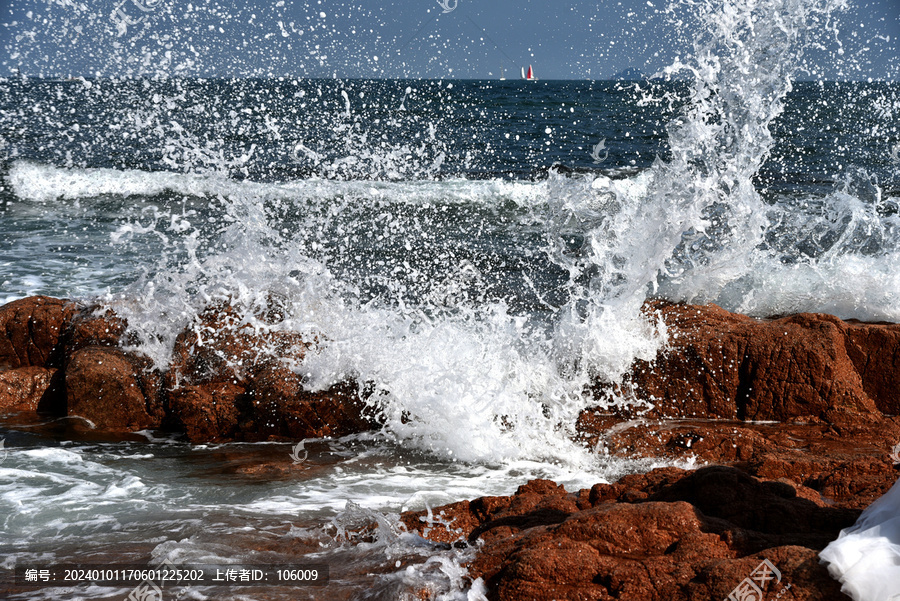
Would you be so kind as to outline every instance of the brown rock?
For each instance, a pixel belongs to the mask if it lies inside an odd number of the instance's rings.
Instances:
[[[820,495],[843,507],[862,508],[886,491],[897,477],[889,452],[900,440],[900,421],[880,411],[896,412],[899,326],[842,321],[827,315],[801,314],[778,319],[758,320],[733,314],[714,306],[699,307],[655,302],[647,304],[647,311],[657,311],[669,327],[670,346],[653,365],[638,363],[620,390],[635,390],[635,397],[653,400],[657,407],[643,414],[615,407],[583,411],[576,425],[585,444],[609,454],[630,457],[662,457],[737,464],[754,476],[783,480],[810,495]],[[776,420],[768,424],[750,420]]]
[[[374,422],[364,416],[365,403],[361,400],[355,388],[348,384],[337,385],[323,392],[310,392],[305,389],[301,376],[284,367],[270,364],[262,367],[254,372],[249,396],[250,412],[253,422],[252,431],[263,439],[301,440],[305,438],[338,437],[371,429]]]
[[[0,412],[38,411],[53,382],[57,370],[52,368],[34,367],[24,367],[0,372]]]
[[[68,415],[76,415],[88,419],[101,429],[113,431],[132,431],[161,426],[164,415],[160,394],[161,388],[159,375],[150,370],[149,361],[143,361],[118,349],[93,346],[75,352],[68,363],[65,375],[65,381]]]
[[[241,416],[241,408],[245,403],[245,388],[229,382],[222,382],[203,385],[185,385],[168,392],[168,401],[171,414],[177,425],[184,430],[189,441],[197,443],[204,442],[225,442],[240,439],[238,429]]]
[[[221,305],[207,309],[201,314],[197,323],[191,324],[176,339],[169,375],[169,384],[174,387],[184,384],[193,385],[211,383],[229,382],[246,388],[253,369],[262,365],[289,358],[300,362],[312,343],[305,341],[298,335],[258,331],[248,324],[234,308],[228,305]]]
[[[111,309],[99,306],[92,306],[83,309],[72,316],[64,332],[63,341],[65,352],[69,356],[81,349],[91,346],[99,346],[118,347],[122,341],[127,329],[127,322]]]
[[[325,391],[313,393],[304,390],[300,377],[286,369],[269,366],[250,377],[244,386],[231,382],[208,383],[201,385],[185,385],[169,392],[169,405],[171,413],[192,442],[222,441],[298,441],[305,438],[338,437],[371,429],[374,422],[363,415],[364,404],[350,385],[339,385]]]
[[[633,503],[647,500],[652,495],[676,482],[689,473],[687,470],[672,467],[655,469],[647,473],[626,475],[613,484],[598,483],[591,488],[587,496],[588,506],[594,506],[607,502],[626,502]]]
[[[759,320],[728,312],[714,305],[694,306],[653,302],[646,309],[658,313],[670,329],[669,349],[659,355],[654,363],[638,362],[620,390],[632,390],[637,398],[650,401],[656,405],[650,415],[662,417],[705,417],[746,420],[822,419],[835,423],[860,415],[879,415],[879,407],[896,412],[900,397],[895,366],[900,359],[900,327],[875,324],[847,323],[826,314],[800,314],[773,320]],[[602,394],[608,394],[613,390],[606,385],[598,387]]]
[[[821,498],[805,498],[799,495],[796,487],[780,481],[759,481],[738,469],[722,466],[713,466],[693,472],[650,496],[648,500],[666,502],[687,501],[708,517],[720,518],[743,529],[778,536],[796,537],[781,544],[804,544],[812,548],[822,548],[835,538],[839,530],[853,524],[858,514],[855,510],[827,506]]]
[[[861,378],[865,392],[874,400],[879,410],[890,415],[900,415],[900,324],[869,324],[852,321],[846,322],[847,352]]]
[[[484,542],[469,569],[470,576],[484,578],[492,600],[588,600],[723,600],[767,558],[781,572],[781,581],[772,580],[762,589],[771,596],[786,590],[781,599],[844,599],[838,587],[817,560],[817,551],[857,518],[858,511],[835,508],[801,497],[791,486],[776,482],[761,482],[733,468],[719,467],[689,472],[668,468],[625,478],[612,485],[597,485],[589,492],[568,495],[561,487],[542,481],[531,482],[510,498],[488,498],[441,507],[433,511],[459,528],[461,539],[481,538]],[[407,526],[435,540],[446,540],[446,531],[432,528],[427,532],[420,512],[402,516]]]
[[[0,307],[0,371],[30,366],[45,367],[60,367],[59,340],[67,322],[77,310],[77,306],[69,301],[42,296],[36,296],[15,301]]]
[[[283,440],[291,441],[324,436],[341,436],[371,429],[375,423],[364,415],[365,404],[360,398],[355,386],[345,383],[320,392],[306,391],[301,377],[284,366],[284,358],[299,364],[315,343],[295,334],[254,329],[244,321],[233,307],[223,305],[204,311],[198,322],[185,329],[177,338],[171,367],[165,378],[171,414],[192,442],[239,440],[244,441]],[[282,311],[276,306],[258,317],[272,321],[281,317]]]
[[[885,492],[898,476],[890,453],[900,439],[900,418],[892,417],[840,426],[822,423],[749,423],[737,421],[622,419],[587,411],[579,422],[586,444],[612,455],[626,457],[662,457],[672,459],[691,459],[715,463],[735,463],[752,475],[772,480],[781,479],[803,490],[809,489],[841,507],[863,508]]]

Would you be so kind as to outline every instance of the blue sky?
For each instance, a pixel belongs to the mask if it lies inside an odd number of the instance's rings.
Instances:
[[[497,78],[502,67],[508,77],[516,77],[521,66],[531,64],[542,79],[603,79],[629,67],[651,74],[688,53],[696,31],[685,6],[669,11],[670,0],[632,0],[587,2],[580,0],[398,0],[389,4],[375,1],[287,0],[238,2],[222,0],[101,0],[88,5],[72,0],[8,0],[9,7],[0,9],[0,43],[4,48],[0,72],[53,77],[76,75],[186,75],[225,76]],[[819,47],[806,51],[804,79],[897,79],[900,68],[900,0],[860,0],[838,15],[838,36],[818,35]]]

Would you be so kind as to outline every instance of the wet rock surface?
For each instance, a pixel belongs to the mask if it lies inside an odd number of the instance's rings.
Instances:
[[[846,599],[818,561],[817,553],[896,481],[900,459],[900,369],[900,325],[845,322],[830,316],[805,314],[762,321],[715,308],[653,302],[644,309],[667,324],[671,344],[651,363],[637,363],[623,384],[596,383],[597,406],[583,411],[576,426],[581,443],[609,456],[669,458],[700,469],[663,468],[574,492],[547,480],[530,481],[511,496],[481,498],[402,516],[406,527],[439,544],[479,546],[469,576],[484,579],[491,599],[723,599],[756,586],[765,599]],[[321,341],[277,331],[277,310],[246,322],[228,305],[212,307],[184,329],[175,344],[171,364],[160,370],[132,349],[125,322],[108,310],[37,296],[0,307],[0,410],[83,416],[101,429],[118,433],[156,427],[181,431],[192,442],[286,440],[340,436],[376,427],[355,383],[343,383],[323,391],[309,391],[297,368]],[[299,468],[282,457],[283,465],[255,476],[289,475]],[[625,407],[605,401],[622,394],[640,402]]]
[[[147,360],[129,354],[119,349],[99,346],[88,346],[75,352],[67,363],[65,374],[66,404],[68,415],[81,417],[89,420],[99,428],[111,431],[132,431],[161,427],[164,415],[161,391],[161,377]]]
[[[24,367],[58,367],[59,359],[59,341],[69,321],[78,310],[78,306],[70,301],[42,296],[35,296],[11,302],[0,307],[0,370],[14,369]]]
[[[669,345],[652,363],[637,361],[623,384],[597,386],[598,396],[619,392],[654,404],[648,415],[672,418],[705,418],[788,421],[797,419],[841,422],[843,416],[899,414],[900,407],[900,325],[846,322],[825,314],[800,314],[774,319],[756,319],[728,312],[714,305],[701,306],[673,304],[656,301],[645,304],[645,313],[664,322],[668,328]]]
[[[572,493],[550,481],[531,481],[511,496],[481,498],[434,509],[430,520],[425,512],[404,513],[406,527],[438,542],[481,545],[470,567],[470,578],[484,578],[492,599],[648,600],[729,599],[848,599],[818,560],[818,552],[858,518],[859,513],[892,486],[900,474],[897,363],[899,325],[845,322],[830,316],[806,314],[760,321],[712,306],[701,307],[655,302],[644,308],[667,323],[671,342],[652,364],[638,362],[621,385],[597,384],[598,407],[582,412],[577,427],[583,443],[607,455],[627,457],[663,457],[706,466],[693,471],[667,467]],[[602,403],[612,392],[651,402],[624,408]]]
[[[484,578],[492,599],[595,599],[664,600],[725,599],[768,560],[780,576],[755,582],[768,598],[799,599],[847,599],[818,561],[817,552],[857,519],[860,510],[826,502],[816,491],[784,482],[758,479],[733,466],[713,466],[691,471],[667,467],[572,493],[547,480],[533,480],[509,497],[481,498],[434,509],[431,521],[425,512],[408,512],[402,517],[408,528],[431,540],[481,545],[469,569],[471,578]]]
[[[31,297],[0,307],[0,412],[38,411],[52,415],[82,417],[102,431],[131,432],[151,427],[182,431],[190,442],[294,440],[348,435],[377,427],[353,383],[341,383],[323,391],[307,391],[302,379],[287,365],[301,365],[306,352],[315,352],[315,341],[267,328],[281,318],[276,308],[265,313],[257,325],[247,324],[234,308],[224,304],[207,309],[177,337],[171,364],[162,370],[134,349],[135,341],[128,337],[127,323],[110,309],[46,297]]]
[[[48,392],[55,381],[54,377],[58,370],[53,368],[35,367],[29,366],[0,372],[0,412],[40,411],[46,404],[41,401],[48,397]]]
[[[376,424],[364,415],[365,406],[352,383],[339,384],[324,391],[311,392],[306,389],[300,376],[286,366],[286,361],[301,365],[307,352],[315,352],[315,341],[306,341],[298,335],[261,330],[243,322],[231,307],[224,306],[209,310],[200,316],[199,322],[184,330],[176,340],[172,364],[165,377],[171,416],[192,442],[223,441],[297,440],[330,436],[342,436],[371,429]]]
[[[661,457],[737,466],[755,477],[783,481],[813,489],[827,501],[862,509],[887,491],[899,474],[892,458],[893,448],[900,440],[900,417],[886,417],[874,422],[866,420],[854,425],[815,424],[751,423],[732,421],[639,419],[617,422],[605,415],[606,421],[594,415],[582,419],[583,432],[589,429],[593,432],[586,440],[612,455],[635,457]],[[605,430],[598,426],[603,423],[612,425]]]

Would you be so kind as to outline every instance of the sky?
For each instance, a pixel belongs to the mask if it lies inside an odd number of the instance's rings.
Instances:
[[[690,52],[692,43],[701,33],[687,0],[632,0],[588,2],[581,0],[403,0],[387,3],[374,1],[288,0],[239,2],[220,0],[7,0],[0,9],[0,75],[58,77],[81,76],[162,76],[398,78],[481,78],[518,77],[520,68],[531,64],[541,79],[607,79],[628,68],[652,75]],[[900,0],[858,0],[846,10],[833,13],[834,20],[811,26],[812,44],[806,52],[798,79],[897,80],[900,75]]]

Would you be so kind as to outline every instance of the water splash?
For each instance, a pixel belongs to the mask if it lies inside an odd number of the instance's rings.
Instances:
[[[393,564],[397,571],[383,575],[372,584],[367,599],[412,599],[421,597],[423,592],[436,601],[486,601],[487,590],[481,578],[472,580],[465,565],[474,559],[476,548],[464,544],[457,548],[451,545],[434,543],[408,531],[397,514],[386,514],[366,509],[349,501],[346,508],[334,518],[326,529],[338,543],[354,542],[349,549],[352,557],[358,558],[375,552],[389,564]]]
[[[674,64],[664,74],[689,74],[689,97],[679,117],[668,126],[669,159],[658,159],[648,171],[623,183],[601,176],[574,182],[567,178],[551,178],[550,212],[551,254],[568,271],[571,300],[561,313],[557,339],[561,347],[559,361],[568,361],[576,373],[586,364],[594,368],[590,376],[616,380],[635,358],[652,358],[659,348],[665,332],[637,316],[648,294],[689,301],[716,299],[741,283],[753,267],[746,259],[755,255],[769,224],[766,206],[752,181],[775,145],[770,126],[782,112],[784,98],[792,88],[792,77],[808,44],[819,35],[831,33],[830,14],[845,7],[843,2],[801,2],[794,0],[751,2],[710,0],[673,6],[670,10],[688,8],[700,26],[690,59]],[[617,349],[616,341],[627,341],[627,349]]]
[[[804,51],[829,36],[840,41],[835,16],[849,7],[844,1],[801,2],[778,0],[770,2],[708,2],[699,4],[703,35],[695,45],[692,62],[673,65],[666,74],[687,71],[692,79],[691,100],[683,117],[668,128],[673,160],[656,166],[656,183],[652,184],[650,195],[666,199],[669,218],[680,224],[681,239],[660,270],[659,293],[667,298],[692,302],[716,302],[728,308],[762,316],[800,311],[830,312],[845,318],[899,319],[900,313],[890,308],[900,292],[897,279],[883,267],[893,262],[898,246],[896,214],[884,200],[877,180],[866,171],[845,170],[835,190],[812,202],[805,195],[800,203],[789,196],[762,199],[755,180],[771,155],[775,143],[771,129],[782,114],[786,96],[792,90],[794,73],[803,66]],[[788,170],[786,157],[778,156],[781,170]],[[848,106],[860,100],[848,97]],[[879,94],[882,103],[891,95]],[[869,131],[878,132],[877,123]]]
[[[896,278],[889,269],[897,229],[890,199],[871,178],[855,177],[823,199],[823,207],[792,233],[797,208],[759,192],[755,180],[773,153],[773,130],[809,43],[835,32],[830,15],[844,6],[840,1],[707,1],[675,5],[703,27],[691,55],[665,72],[689,76],[690,82],[634,90],[635,105],[682,107],[668,128],[668,147],[649,169],[568,175],[553,172],[536,182],[458,179],[446,176],[447,165],[480,174],[469,153],[450,141],[471,110],[450,84],[280,80],[271,92],[242,81],[173,81],[165,83],[92,81],[60,83],[57,100],[73,93],[94,108],[114,85],[124,86],[136,109],[113,113],[112,122],[143,143],[140,160],[98,168],[72,162],[85,138],[67,126],[66,148],[46,151],[67,170],[15,161],[9,175],[17,197],[45,203],[110,194],[163,197],[162,206],[135,207],[110,235],[114,247],[162,257],[154,264],[137,266],[141,274],[130,288],[106,297],[131,323],[142,350],[164,366],[176,335],[210,305],[229,301],[259,333],[289,331],[326,338],[319,351],[299,367],[310,387],[323,388],[350,377],[366,385],[386,424],[385,434],[411,448],[468,461],[544,460],[584,469],[597,459],[570,441],[578,413],[593,401],[589,389],[598,380],[617,381],[636,358],[651,360],[665,343],[665,327],[639,311],[647,296],[696,301],[712,300],[753,313],[785,307],[810,308],[810,297],[828,287],[819,304],[895,306]],[[876,281],[855,296],[835,273],[863,274]],[[284,319],[273,325],[257,317],[274,298],[284,306]],[[555,143],[555,129],[546,124],[538,144]],[[202,112],[220,116],[212,126],[192,118]],[[313,126],[298,117],[306,110],[322,116]],[[808,260],[799,256],[794,246],[809,250]]]

